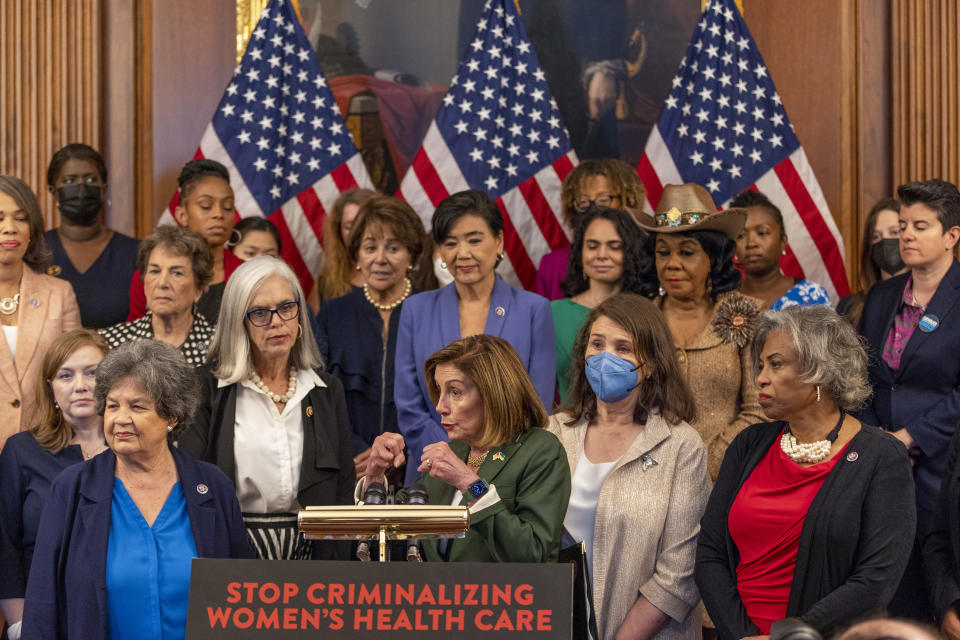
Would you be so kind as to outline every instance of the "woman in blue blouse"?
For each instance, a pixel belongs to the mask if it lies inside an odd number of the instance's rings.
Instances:
[[[153,640],[184,638],[191,566],[193,557],[252,558],[232,483],[215,466],[198,461],[168,445],[195,410],[198,399],[194,370],[174,347],[148,339],[126,343],[109,353],[96,369],[96,411],[103,415],[106,440],[109,449],[86,463],[70,466],[54,482],[41,520],[26,593],[23,620],[23,637],[34,639],[75,638],[133,638]]]
[[[452,342],[471,335],[490,334],[506,339],[518,353],[545,408],[552,405],[555,383],[555,337],[549,302],[541,296],[510,286],[495,274],[495,268],[504,257],[504,220],[497,205],[482,191],[468,190],[451,195],[440,203],[432,218],[432,233],[444,266],[453,276],[454,282],[440,289],[417,294],[407,300],[400,315],[397,338],[395,392],[399,428],[408,449],[407,460],[419,460],[424,446],[448,440],[432,402],[424,375],[424,364],[429,356]],[[419,476],[414,465],[407,465],[406,484],[413,482]]]
[[[343,383],[352,432],[352,442],[355,468],[358,478],[363,476],[374,439],[383,432],[397,432],[397,413],[394,401],[394,365],[398,325],[403,302],[413,291],[411,275],[422,251],[425,234],[421,220],[407,203],[394,197],[377,195],[363,203],[353,224],[347,247],[349,259],[363,276],[364,285],[324,304],[318,316],[319,329],[317,339],[323,361],[329,371]]]
[[[730,203],[730,208],[742,208],[747,210],[747,221],[736,242],[736,255],[743,271],[743,278],[740,289],[740,293],[759,299],[771,310],[776,311],[789,306],[833,305],[825,288],[817,283],[784,275],[780,269],[781,256],[786,255],[787,239],[782,213],[764,194],[747,189]]]
[[[37,383],[40,420],[32,429],[10,436],[0,456],[0,574],[0,606],[8,623],[14,626],[9,637],[17,637],[22,616],[23,600],[41,514],[52,483],[63,469],[93,456],[105,449],[101,417],[94,410],[94,371],[110,348],[94,330],[77,329],[66,333],[53,342],[44,356]]]

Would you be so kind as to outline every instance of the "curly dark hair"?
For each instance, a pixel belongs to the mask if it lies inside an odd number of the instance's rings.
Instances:
[[[710,264],[709,276],[711,284],[710,291],[711,298],[715,300],[722,293],[738,289],[743,278],[733,261],[736,250],[736,242],[723,233],[713,230],[694,230],[673,235],[688,237],[697,241],[709,258]],[[643,250],[650,258],[646,263],[647,267],[642,277],[642,294],[649,296],[659,295],[660,284],[656,266],[655,251],[657,234],[649,234]]]
[[[620,160],[613,158],[585,159],[567,175],[563,182],[561,197],[563,207],[562,214],[564,222],[571,227],[575,226],[575,222],[582,214],[576,211],[575,203],[585,180],[591,176],[603,176],[607,178],[615,195],[619,195],[622,206],[634,209],[643,209],[646,196],[645,188],[634,167]]]
[[[624,211],[612,208],[592,206],[582,214],[578,222],[570,249],[567,274],[561,282],[561,289],[566,297],[571,297],[589,289],[589,282],[583,270],[582,254],[586,231],[594,220],[605,219],[613,223],[623,244],[623,272],[621,276],[621,291],[637,293],[641,293],[643,283],[642,276],[648,261],[648,254],[644,252],[646,233],[638,227],[630,215]]]

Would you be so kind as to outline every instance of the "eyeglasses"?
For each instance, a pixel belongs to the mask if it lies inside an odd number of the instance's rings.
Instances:
[[[577,211],[580,212],[586,211],[590,206],[594,205],[602,207],[609,207],[614,199],[619,199],[621,194],[609,194],[601,193],[596,199],[591,200],[585,196],[579,198],[574,202],[574,206]]]
[[[274,308],[259,307],[248,311],[245,315],[252,325],[260,327],[269,325],[272,321],[274,314],[278,315],[281,320],[286,321],[297,318],[299,315],[300,302],[296,301],[289,301],[281,304]]]

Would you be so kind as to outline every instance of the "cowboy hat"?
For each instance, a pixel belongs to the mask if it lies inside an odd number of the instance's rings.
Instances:
[[[742,230],[747,218],[746,210],[742,208],[733,208],[718,212],[713,200],[706,189],[694,182],[680,185],[667,184],[664,188],[653,217],[644,212],[636,212],[637,223],[641,228],[654,233],[680,233],[698,230],[715,230],[723,233],[735,241]]]

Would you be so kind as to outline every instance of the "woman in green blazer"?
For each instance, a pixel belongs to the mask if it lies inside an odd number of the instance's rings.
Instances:
[[[453,342],[426,360],[425,371],[432,398],[450,442],[438,442],[425,446],[420,460],[409,462],[417,465],[431,504],[466,505],[470,512],[470,528],[464,538],[444,541],[423,540],[423,550],[428,561],[507,562],[548,562],[557,560],[562,523],[570,493],[570,475],[565,452],[558,439],[544,429],[548,416],[517,353],[504,339],[488,335],[476,335]],[[382,480],[386,470],[405,463],[403,436],[396,433],[384,433],[373,442],[363,485]]]

